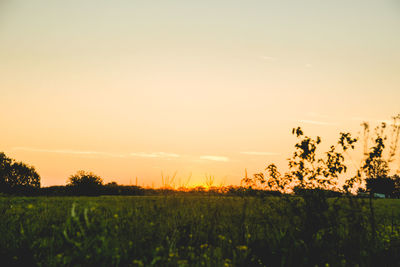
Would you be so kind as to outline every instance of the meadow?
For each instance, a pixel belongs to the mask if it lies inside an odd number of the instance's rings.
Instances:
[[[0,257],[3,266],[192,266],[400,266],[400,199],[384,199],[372,200],[349,197],[327,198],[314,193],[303,197],[291,196],[274,197],[186,196],[173,195],[157,196],[113,196],[77,197],[0,197]]]

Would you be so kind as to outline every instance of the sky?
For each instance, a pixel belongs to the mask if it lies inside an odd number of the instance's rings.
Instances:
[[[69,176],[79,170],[91,171],[102,177],[105,182],[115,181],[121,184],[136,184],[144,186],[160,186],[163,177],[171,177],[177,172],[173,185],[193,186],[205,184],[205,176],[213,176],[216,185],[240,184],[246,168],[249,174],[262,171],[270,163],[274,162],[284,170],[296,140],[291,134],[291,128],[301,126],[309,136],[321,136],[326,147],[334,142],[341,131],[359,132],[362,120],[374,124],[400,113],[400,2],[393,0],[280,1],[190,0],[149,1],[125,0],[106,1],[102,0],[71,1],[49,0],[0,0],[0,150],[11,157],[35,166],[44,186],[65,184]]]

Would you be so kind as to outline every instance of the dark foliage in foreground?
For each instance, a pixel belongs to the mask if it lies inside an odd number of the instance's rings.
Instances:
[[[322,191],[305,191],[303,197],[204,197],[173,196],[143,197],[38,197],[32,198],[14,197],[0,198],[0,260],[4,266],[170,266],[329,266],[400,266],[400,200],[373,200],[375,213],[371,214],[368,200],[352,198],[326,198]]]

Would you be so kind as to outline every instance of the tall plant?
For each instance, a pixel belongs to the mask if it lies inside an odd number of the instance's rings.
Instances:
[[[247,185],[264,187],[264,189],[284,191],[289,191],[296,187],[307,189],[313,188],[330,189],[334,189],[340,174],[347,171],[344,154],[349,149],[354,149],[354,145],[358,140],[352,137],[350,133],[341,133],[337,144],[330,147],[329,151],[325,152],[322,157],[318,157],[317,153],[318,147],[322,139],[318,136],[314,139],[305,135],[301,128],[297,127],[292,130],[292,134],[298,138],[298,142],[295,145],[295,150],[291,158],[288,159],[289,171],[282,175],[279,171],[275,164],[268,165],[266,169],[266,173],[256,173],[252,179],[246,176],[243,180]]]

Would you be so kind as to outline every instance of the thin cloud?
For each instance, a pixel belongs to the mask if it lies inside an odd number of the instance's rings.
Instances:
[[[318,118],[329,119],[329,116],[323,115],[318,113],[312,112],[308,112],[307,115],[313,117]]]
[[[224,162],[228,162],[229,160],[229,158],[228,157],[220,156],[206,155],[204,156],[200,156],[200,159],[206,160],[217,161]]]
[[[176,158],[181,157],[179,156],[181,155],[172,153],[158,152],[149,153],[141,152],[138,152],[134,153],[130,153],[131,156],[147,158]]]
[[[334,123],[320,121],[312,120],[299,120],[300,123],[310,124],[324,126],[329,126],[338,125]]]
[[[368,119],[361,117],[352,117],[349,119],[353,120],[358,121],[365,121]]]
[[[276,59],[276,58],[269,56],[263,56],[261,57],[263,60],[270,61],[275,61]]]
[[[369,122],[381,124],[382,123],[384,123],[391,126],[399,126],[400,124],[400,122],[396,122],[398,123],[396,124],[395,125],[393,120],[387,120],[371,119],[360,117],[352,117],[351,119],[356,121],[365,122],[369,123]]]
[[[136,157],[149,158],[159,158],[170,159],[182,157],[179,154],[162,152],[144,153],[146,152],[135,152],[128,154],[121,154],[104,152],[96,151],[82,151],[78,150],[56,149],[46,149],[26,147],[14,147],[13,150],[27,151],[30,152],[51,153],[71,155],[86,156],[112,157],[119,158],[126,158],[132,156]]]
[[[105,152],[93,151],[87,151],[69,150],[49,149],[32,148],[28,147],[14,147],[13,150],[18,150],[32,152],[52,153],[63,154],[82,155],[95,155],[99,156],[118,157],[126,157],[126,155],[109,153]]]
[[[280,153],[271,152],[267,152],[253,151],[247,151],[245,152],[239,152],[242,154],[248,155],[265,156],[273,156],[280,155]]]

